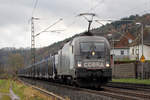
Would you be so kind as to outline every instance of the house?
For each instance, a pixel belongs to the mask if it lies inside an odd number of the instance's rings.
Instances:
[[[137,60],[135,59],[139,60],[140,60],[140,59],[142,55],[142,49],[141,38],[138,38],[140,39],[130,44],[130,49],[129,52],[131,61],[132,60]],[[150,33],[144,33],[143,38],[143,54],[145,58],[145,60],[150,60]]]
[[[140,43],[139,45],[135,45],[131,46],[129,51],[130,59],[131,60],[140,60],[140,59],[142,55],[142,46]],[[150,43],[144,43],[143,46],[143,54],[145,58],[145,60],[150,60]]]
[[[115,36],[113,37],[114,39],[111,43],[111,55],[113,55],[115,61],[126,60],[130,59],[129,52],[130,49],[128,45],[130,45],[128,44],[134,40],[134,38],[130,33],[126,33],[122,34],[120,33],[120,35],[117,39]],[[119,34],[119,33],[115,33],[118,34]]]
[[[129,48],[128,47],[124,47],[120,48],[122,47],[118,48],[116,47],[113,49],[111,49],[111,55],[114,55],[114,60],[116,61],[125,60],[129,59]]]
[[[140,59],[142,55],[142,49],[141,40],[141,36],[136,36],[138,37],[131,35],[133,34],[127,33],[123,33],[125,34],[120,34],[121,35],[120,37],[117,35],[117,39],[114,34],[114,36],[111,38],[114,38],[110,41],[111,45],[111,55],[113,55],[115,61],[126,60],[140,60]],[[148,32],[144,32],[143,39],[143,54],[145,58],[145,60],[150,60],[150,33]],[[115,34],[118,34],[119,33],[117,33]]]

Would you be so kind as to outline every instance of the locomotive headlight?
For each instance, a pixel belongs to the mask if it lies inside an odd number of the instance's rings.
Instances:
[[[96,55],[95,54],[94,50],[92,53],[92,56]]]
[[[106,63],[106,67],[110,67],[110,65],[107,61]]]
[[[82,66],[82,63],[79,61],[78,60],[77,66],[80,67]]]

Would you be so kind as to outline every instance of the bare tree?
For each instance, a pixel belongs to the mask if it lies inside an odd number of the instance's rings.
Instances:
[[[14,75],[16,75],[17,71],[24,66],[24,58],[18,53],[14,54],[10,54],[8,58],[8,67],[9,65],[8,69],[9,67],[9,72]]]

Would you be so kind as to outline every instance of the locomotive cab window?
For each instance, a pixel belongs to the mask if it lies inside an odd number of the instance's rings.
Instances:
[[[98,58],[104,58],[104,53],[105,55],[104,49],[105,51],[104,47],[104,43],[98,42],[81,42],[80,45],[80,51],[83,53],[81,54],[87,56],[87,58],[95,57]]]
[[[87,43],[89,42],[83,42],[79,44],[81,45],[80,46],[81,52],[89,52],[93,51],[100,52],[104,52],[104,43],[92,42]]]

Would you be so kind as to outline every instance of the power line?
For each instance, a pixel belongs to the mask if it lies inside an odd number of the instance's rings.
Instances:
[[[38,0],[36,0],[34,6],[33,5],[32,15],[32,17],[36,9],[38,2]]]
[[[43,30],[35,35],[35,37],[39,35],[43,32],[45,32],[50,28],[59,22],[63,20],[61,17],[59,20],[54,23]]]
[[[139,10],[137,8],[141,7],[139,6],[141,5],[143,4],[141,4],[139,5],[128,10],[128,11]],[[148,2],[144,2],[143,5],[149,4],[148,3]]]
[[[93,11],[97,8],[100,3],[104,2],[104,0],[100,0],[95,6],[91,7],[89,11],[88,12],[92,11],[93,9]]]
[[[68,31],[66,30],[70,29],[70,27],[74,25],[76,23],[76,19],[72,21],[72,24],[71,22],[68,26],[67,24],[67,29],[64,31]]]

